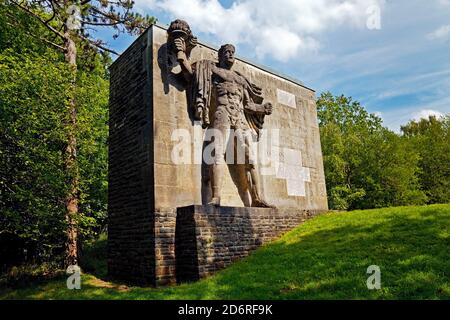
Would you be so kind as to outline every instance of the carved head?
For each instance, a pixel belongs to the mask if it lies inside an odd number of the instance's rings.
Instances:
[[[167,31],[170,37],[171,36],[177,37],[178,36],[186,36],[184,37],[192,36],[192,33],[188,24],[186,21],[180,19],[176,19],[170,23],[170,25]]]
[[[230,69],[234,63],[235,61],[235,49],[234,45],[230,44],[225,44],[220,47],[220,48],[218,52],[219,64],[222,67]]]
[[[180,19],[176,19],[170,23],[170,25],[167,31],[168,37],[169,50],[176,53],[173,43],[174,39],[181,38],[183,39],[186,45],[186,53],[189,57],[191,51],[197,44],[197,38],[193,36],[192,32],[189,25],[186,21]]]

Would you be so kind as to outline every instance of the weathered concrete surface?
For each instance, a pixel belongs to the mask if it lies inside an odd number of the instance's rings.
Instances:
[[[176,266],[176,275],[177,282],[191,281],[208,276],[221,269],[246,256],[261,245],[272,240],[308,219],[316,215],[319,211],[294,211],[290,209],[277,209],[246,207],[189,206],[177,209],[175,246]]]
[[[278,172],[268,175],[262,175],[262,190],[266,200],[277,207],[288,208],[299,208],[313,210],[327,210],[327,202],[319,131],[317,120],[314,91],[248,64],[238,59],[233,69],[243,74],[252,82],[263,88],[265,100],[274,103],[274,112],[265,119],[264,129],[279,129],[279,144],[280,160],[286,160],[281,164],[298,165],[295,171],[298,177],[303,178],[302,174],[307,174],[309,179],[289,179]],[[194,126],[189,116],[185,90],[178,89],[173,74],[180,70],[179,66],[171,70],[164,69],[164,64],[168,59],[164,44],[167,38],[166,31],[154,26],[153,33],[153,56],[159,59],[153,59],[153,82],[155,162],[155,208],[188,206],[194,204],[202,204],[201,189],[201,165],[174,165],[171,160],[171,152],[178,141],[171,141],[171,135],[174,129],[188,129],[193,137],[195,130],[201,130],[198,126]],[[228,171],[223,182],[222,206],[245,206]],[[190,60],[194,62],[202,59],[217,60],[217,52],[201,44],[193,49]],[[283,159],[293,152],[297,152],[298,157],[293,159]],[[296,184],[293,180],[300,180]]]
[[[176,165],[172,162],[171,153],[177,141],[170,141],[174,129],[186,129],[194,136],[194,130],[203,130],[194,124],[189,116],[185,90],[174,75],[180,67],[167,68],[168,57],[165,49],[166,31],[161,27],[153,26],[126,50],[111,67],[109,177],[109,271],[111,275],[145,285],[174,283],[176,271],[175,236],[177,225],[177,208],[202,204],[201,175],[201,165],[189,164]],[[280,138],[278,143],[279,163],[273,164],[275,169],[261,176],[263,193],[268,202],[277,206],[279,210],[303,217],[305,212],[319,212],[327,210],[326,192],[314,91],[294,82],[237,59],[234,68],[262,88],[267,101],[273,102],[274,108],[272,115],[265,120],[264,129],[279,129]],[[244,207],[231,176],[227,173],[224,182],[221,205],[232,207]],[[217,51],[200,43],[191,53],[192,61],[203,59],[217,60]],[[292,219],[282,230],[288,230],[300,223],[301,219]],[[277,228],[277,219],[271,219],[271,228]],[[252,226],[259,225],[252,217]],[[248,248],[246,255],[253,248]]]

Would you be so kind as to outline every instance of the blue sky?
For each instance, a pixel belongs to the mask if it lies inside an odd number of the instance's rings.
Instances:
[[[236,45],[238,55],[300,80],[319,93],[328,90],[335,94],[351,96],[362,103],[368,110],[381,116],[385,125],[396,131],[409,120],[432,114],[450,114],[450,0],[282,0],[274,1],[252,0],[136,0],[135,8],[140,12],[156,16],[161,24],[167,24],[177,17],[188,21],[194,33],[199,39],[217,46],[229,42]],[[97,35],[104,38],[115,50],[122,51],[135,39],[124,35],[113,41],[106,32]]]

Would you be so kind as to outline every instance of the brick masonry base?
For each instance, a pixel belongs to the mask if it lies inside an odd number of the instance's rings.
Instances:
[[[237,260],[247,256],[261,245],[276,238],[319,213],[318,211],[291,209],[276,209],[241,207],[219,207],[195,205],[157,213],[155,217],[155,284],[159,286],[198,280],[228,266]]]

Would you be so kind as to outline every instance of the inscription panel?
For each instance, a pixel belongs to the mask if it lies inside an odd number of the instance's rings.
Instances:
[[[277,88],[277,99],[278,103],[285,105],[292,108],[296,108],[296,98],[294,94],[293,94]]]

